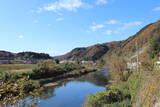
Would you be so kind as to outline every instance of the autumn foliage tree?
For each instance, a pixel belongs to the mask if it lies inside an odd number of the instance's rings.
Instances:
[[[110,68],[112,78],[119,81],[120,79],[120,81],[124,81],[125,79],[124,71],[125,71],[127,67],[127,63],[125,59],[121,57],[116,57],[118,56],[114,57],[109,61],[109,70]]]

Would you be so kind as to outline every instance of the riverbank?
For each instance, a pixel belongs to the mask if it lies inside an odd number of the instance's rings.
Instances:
[[[73,71],[65,73],[64,74],[53,77],[47,78],[38,79],[37,81],[39,81],[41,85],[42,86],[47,83],[53,82],[51,83],[59,81],[65,81],[69,79],[74,78],[81,77],[79,76],[85,75],[89,73],[97,71],[96,69],[80,69],[82,70]]]
[[[138,77],[138,73],[137,72],[133,72],[130,76],[127,81],[112,82],[112,84],[111,84],[106,88],[108,89],[100,92],[95,93],[97,94],[90,94],[87,99],[85,105],[84,103],[84,107],[131,107],[133,102],[134,102],[138,91],[140,87],[141,83],[139,78],[136,77]]]
[[[106,90],[98,92],[95,94],[90,94],[87,99],[84,105],[84,107],[159,107],[160,99],[159,95],[160,97],[159,91],[160,93],[160,86],[157,84],[160,84],[159,79],[160,81],[160,76],[159,69],[152,71],[143,71],[141,70],[140,72],[134,71],[130,76],[127,81],[120,81],[116,83],[112,83]]]
[[[50,107],[54,106],[61,107],[82,107],[86,99],[87,95],[91,93],[94,94],[99,91],[105,90],[105,84],[107,83],[108,79],[108,74],[105,72],[99,71],[95,71],[97,72],[93,72],[77,77],[73,78],[69,78],[63,81],[56,81],[59,83],[57,84],[54,83],[48,84],[45,85],[49,85],[45,87],[43,92],[38,96],[38,99],[39,103],[35,106],[40,107],[45,107],[43,106]],[[27,102],[30,102],[28,99]]]
[[[63,81],[69,79],[67,78],[78,77],[84,75],[88,73],[96,71],[97,70],[90,67],[86,67],[81,65],[73,64],[65,64],[61,65],[51,61],[45,61],[35,66],[31,72],[10,72],[13,70],[9,71],[1,71],[0,74],[1,74],[0,77],[1,82],[0,87],[0,103],[5,103],[9,102],[14,104],[19,99],[24,98],[28,96],[32,96],[33,97],[37,95],[43,90],[43,86],[48,83],[54,82],[55,87],[57,83],[57,86],[60,81]],[[18,67],[19,69],[21,68],[19,67]]]

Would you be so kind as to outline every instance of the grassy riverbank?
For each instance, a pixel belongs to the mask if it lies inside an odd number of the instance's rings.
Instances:
[[[115,84],[112,84],[108,89],[101,92],[97,92],[94,96],[93,94],[88,96],[86,103],[85,104],[84,103],[85,107],[159,107],[160,105],[160,85],[159,87],[160,81],[159,83],[160,77],[160,70],[156,70],[154,71],[148,71],[136,72],[138,71],[133,72],[127,81],[119,82]]]
[[[61,80],[63,80],[69,78],[76,77],[95,71],[95,69],[81,65],[77,64],[69,63],[64,64],[60,64],[56,62],[53,60],[45,60],[36,65],[23,65],[25,64],[17,65],[0,65],[0,81],[1,79],[0,88],[0,103],[4,103],[9,102],[16,103],[17,100],[29,96],[35,97],[43,88],[40,87],[44,85],[45,84],[51,82],[55,82]]]
[[[97,92],[96,95],[90,94],[92,95],[89,95],[85,104],[85,107],[131,107],[132,104],[135,100],[136,95],[140,87],[141,83],[139,79],[136,77],[138,76],[136,72],[134,72],[129,78],[127,81],[121,82],[123,81],[116,83],[114,83],[105,90],[101,92]]]
[[[13,72],[32,72],[32,69],[34,69],[36,65],[37,64],[1,64],[0,67],[0,72],[8,71]]]

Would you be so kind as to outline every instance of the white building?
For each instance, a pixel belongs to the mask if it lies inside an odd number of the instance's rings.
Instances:
[[[60,64],[67,63],[75,63],[75,61],[69,60],[63,60],[59,62]]]
[[[95,65],[97,64],[92,61],[81,61],[82,64],[89,65]]]
[[[130,69],[136,69],[136,68],[138,65],[138,63],[137,62],[133,62],[131,63],[127,63],[127,68]],[[139,65],[141,64],[139,61]]]

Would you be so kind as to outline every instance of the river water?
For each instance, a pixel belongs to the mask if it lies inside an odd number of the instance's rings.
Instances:
[[[45,87],[45,89],[41,95],[37,98],[38,104],[37,102],[36,107],[82,107],[82,106],[85,102],[86,99],[89,94],[94,94],[99,91],[105,90],[106,89],[105,85],[107,84],[108,80],[108,73],[106,69],[104,70],[90,73],[80,77],[76,78],[71,81],[68,81],[64,83],[57,87],[51,87],[53,86],[47,87]]]

